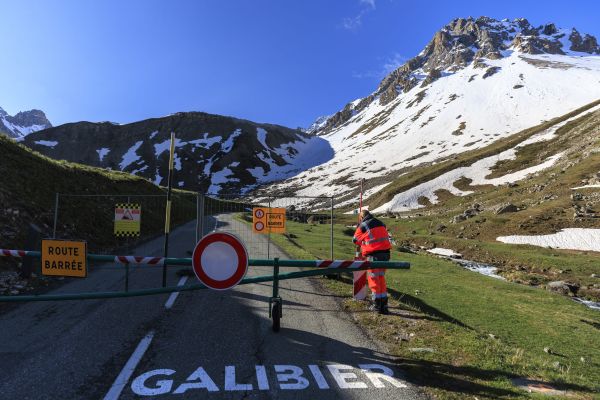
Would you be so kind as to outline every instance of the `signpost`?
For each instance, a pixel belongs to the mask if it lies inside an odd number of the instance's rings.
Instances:
[[[124,203],[120,203],[115,205],[114,232],[115,236],[140,236],[141,218],[141,208],[139,204]]]
[[[243,279],[247,272],[249,259],[247,251],[243,243],[235,235],[224,232],[216,232],[204,236],[196,246],[192,256],[192,263],[193,269],[198,279],[207,287],[216,290],[226,290],[234,287]]]
[[[164,245],[164,258],[166,259],[168,256],[170,225],[172,201],[171,199],[172,193],[172,187],[173,173],[175,150],[175,132],[171,132],[170,143],[169,164],[167,195],[167,200],[165,210],[165,229],[164,238],[165,236]],[[166,261],[163,265],[162,278],[162,286],[166,288],[167,280],[167,264]]]
[[[286,208],[253,207],[253,232],[258,233],[285,233],[286,213]]]
[[[42,240],[41,257],[41,270],[43,275],[50,276],[80,277],[84,279],[87,275],[87,243],[83,241],[53,240]]]

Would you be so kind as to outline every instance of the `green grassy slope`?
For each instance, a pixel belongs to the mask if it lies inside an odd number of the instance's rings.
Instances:
[[[565,297],[542,290],[486,277],[463,269],[455,264],[429,255],[400,253],[393,251],[393,259],[412,262],[410,271],[387,271],[388,290],[393,300],[393,316],[387,317],[366,313],[363,305],[348,299],[344,305],[370,333],[386,343],[394,354],[399,357],[399,364],[408,371],[410,380],[424,386],[431,393],[443,399],[486,398],[537,398],[514,387],[510,379],[523,376],[544,381],[570,391],[574,398],[593,399],[600,392],[600,349],[598,345],[600,314]],[[272,235],[273,241],[292,254],[304,258],[312,257],[329,258],[329,248],[323,244],[328,241],[329,226],[289,222],[287,235]],[[351,258],[354,250],[351,239],[343,225],[335,225],[335,258]],[[332,290],[350,296],[350,283],[325,281]],[[431,348],[434,352],[415,352],[415,348]]]
[[[25,241],[27,223],[33,222],[42,228],[45,237],[52,233],[55,197],[55,193],[124,195],[129,194],[156,195],[164,195],[165,191],[145,179],[125,173],[106,170],[63,161],[56,161],[36,153],[0,134],[0,175],[2,183],[0,189],[0,248],[23,248]],[[98,198],[62,199],[57,237],[84,239],[88,241],[89,251],[106,250],[119,244],[115,239],[113,233],[114,202],[125,202],[127,197],[115,197],[102,200]],[[164,199],[154,198],[152,202],[153,207],[142,208],[142,233],[148,237],[160,232],[164,224]],[[183,192],[177,192],[174,207],[174,223],[182,222],[195,214],[195,198],[183,196]]]
[[[395,194],[402,192],[420,184],[428,181],[444,173],[457,168],[470,165],[483,158],[495,155],[512,148],[526,139],[551,127],[567,119],[580,114],[585,111],[600,104],[600,100],[598,100],[562,116],[558,117],[534,127],[522,131],[503,139],[497,141],[486,147],[462,153],[447,160],[431,165],[414,169],[407,174],[403,175],[383,189],[366,200],[370,203],[372,209],[391,200]],[[567,130],[568,126],[562,129]]]

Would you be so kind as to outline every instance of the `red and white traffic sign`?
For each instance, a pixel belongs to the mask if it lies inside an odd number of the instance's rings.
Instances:
[[[205,236],[199,241],[194,250],[192,258],[193,269],[198,279],[209,288],[217,290],[226,290],[235,286],[243,279],[247,272],[248,266],[248,254],[244,245],[239,238],[232,234],[224,232],[215,232]]]

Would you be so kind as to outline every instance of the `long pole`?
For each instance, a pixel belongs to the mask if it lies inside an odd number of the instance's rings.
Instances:
[[[362,211],[363,203],[363,189],[364,179],[363,177],[360,181],[360,192],[359,207],[358,222],[359,225],[361,221],[360,216],[360,215]],[[360,259],[361,255],[361,249],[360,245],[356,245],[355,259]]]
[[[333,237],[334,235],[334,229],[333,225],[334,221],[333,222],[334,214],[334,197],[331,197],[330,221],[330,248],[331,246],[330,255],[330,259],[333,260],[334,258],[334,246],[333,248],[334,241]]]
[[[270,259],[270,250],[271,232],[270,227],[267,227],[268,231],[268,235],[267,252],[267,259]],[[267,213],[270,213],[271,211],[271,200],[269,197],[268,204],[268,209]],[[268,226],[268,221],[267,224]]]
[[[52,238],[56,240],[56,236],[58,217],[59,198],[59,194],[58,191],[55,195],[55,202],[54,219],[53,230],[53,234]]]
[[[166,287],[167,279],[167,264],[166,259],[168,256],[168,249],[170,228],[171,208],[172,179],[173,175],[174,154],[175,146],[175,133],[171,131],[170,156],[169,161],[169,165],[167,195],[167,199],[165,215],[165,230],[164,253],[165,261],[163,265],[162,284],[163,287]]]
[[[196,196],[196,218],[195,237],[195,244],[197,244],[199,240],[200,224],[200,215],[199,211],[200,207],[200,200],[199,193],[197,193]]]
[[[360,198],[359,211],[359,215],[361,211],[362,213],[363,201],[363,192],[364,178],[360,180]]]

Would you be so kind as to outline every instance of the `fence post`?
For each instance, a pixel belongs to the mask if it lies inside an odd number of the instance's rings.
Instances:
[[[279,297],[279,258],[275,256],[274,260],[273,279],[273,285],[272,289],[273,291],[273,296],[271,297],[275,298]]]
[[[335,222],[333,221],[334,215],[334,197],[331,197],[330,221],[330,259],[333,260],[334,258],[334,229],[333,223]]]
[[[197,195],[197,212],[196,235],[196,242],[197,244],[204,234],[204,210],[205,198],[204,193],[199,192]]]
[[[57,224],[58,215],[59,199],[59,192],[55,193],[55,202],[54,219],[53,230],[53,234],[52,238],[55,239],[56,239]]]

